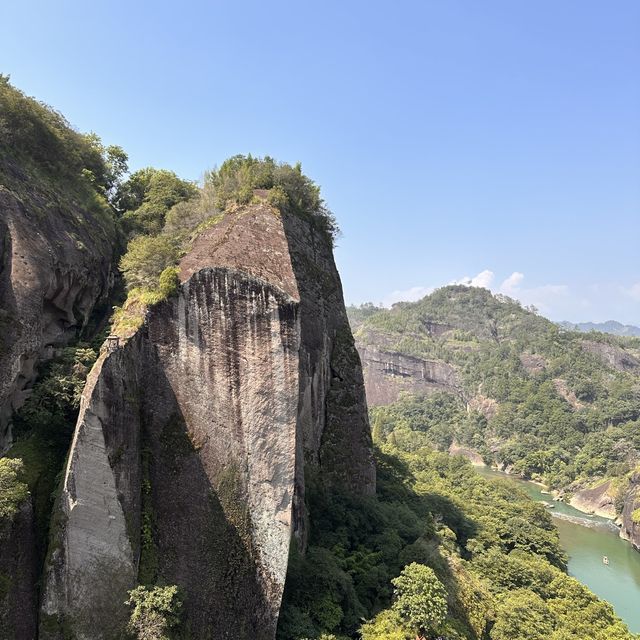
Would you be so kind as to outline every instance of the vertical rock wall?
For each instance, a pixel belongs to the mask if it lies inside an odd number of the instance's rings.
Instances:
[[[236,210],[200,236],[181,264],[181,287],[176,295],[148,310],[144,328],[119,351],[102,357],[89,378],[66,474],[57,537],[48,567],[41,638],[117,638],[127,607],[109,613],[100,585],[107,583],[109,570],[118,569],[112,600],[123,602],[122,593],[136,581],[146,584],[177,584],[184,593],[185,625],[195,638],[273,640],[286,575],[290,539],[295,534],[304,549],[306,537],[304,497],[305,471],[312,467],[328,486],[336,483],[362,495],[375,492],[375,474],[361,367],[348,324],[339,279],[327,237],[302,218],[283,216],[267,205],[254,205]]]
[[[190,623],[201,638],[273,638],[286,574],[291,527],[291,506],[294,488],[298,374],[299,323],[297,301],[265,282],[228,269],[204,269],[194,274],[183,286],[181,295],[157,308],[148,318],[148,339],[158,355],[153,387],[146,392],[146,439],[152,444],[151,483],[153,511],[157,529],[156,548],[159,577],[169,584],[179,584],[187,593],[185,605]]]
[[[42,610],[41,638],[62,638],[70,628],[77,638],[120,638],[126,617],[125,594],[139,580],[152,584],[178,584],[184,592],[186,624],[198,638],[273,638],[286,574],[294,487],[297,404],[299,328],[296,301],[264,282],[226,269],[205,269],[194,274],[175,297],[150,311],[145,327],[119,351],[101,356],[87,383],[61,497]]]
[[[113,281],[112,266],[116,236],[102,236],[90,213],[45,209],[41,211],[25,206],[12,192],[0,186],[0,453],[11,444],[10,417],[22,404],[35,377],[38,362],[51,356],[54,347],[63,345],[85,325],[95,307],[106,301]]]
[[[64,638],[70,628],[80,638],[119,638],[127,617],[123,604],[128,592],[136,583],[140,525],[141,463],[140,394],[141,390],[142,338],[137,335],[122,348],[113,353],[103,352],[91,372],[83,394],[78,422],[66,469],[63,488],[54,512],[41,613],[41,637]]]

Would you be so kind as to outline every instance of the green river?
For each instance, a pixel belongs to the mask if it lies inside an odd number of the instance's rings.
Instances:
[[[588,586],[597,595],[612,604],[616,612],[625,622],[631,631],[636,633],[640,632],[640,553],[634,550],[629,543],[619,538],[617,528],[610,520],[586,514],[564,503],[553,501],[550,495],[543,493],[544,488],[534,483],[517,479],[495,470],[484,467],[476,467],[477,472],[485,477],[498,478],[516,483],[534,500],[548,502],[555,506],[551,511],[559,531],[560,541],[569,559],[568,566],[569,574]],[[603,555],[609,558],[609,565],[603,564]]]

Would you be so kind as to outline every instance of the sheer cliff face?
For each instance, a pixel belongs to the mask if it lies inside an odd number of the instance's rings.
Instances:
[[[112,279],[112,261],[115,232],[102,228],[90,213],[52,208],[45,200],[38,206],[36,193],[33,201],[26,205],[10,191],[0,186],[0,452],[11,443],[10,422],[12,413],[22,405],[28,387],[35,378],[35,368],[38,362],[51,356],[54,347],[64,345],[87,322],[94,307],[107,299]]]
[[[620,532],[620,536],[631,543],[636,550],[640,550],[640,523],[635,522],[633,515],[636,510],[640,507],[640,473],[634,473],[631,476],[624,500],[623,510],[618,522],[621,524]]]
[[[85,389],[79,422],[65,477],[54,549],[47,571],[40,637],[61,637],[61,628],[70,624],[80,638],[117,637],[126,616],[126,591],[138,581],[179,585],[184,592],[186,624],[196,638],[273,639],[284,585],[291,534],[305,540],[304,495],[305,464],[315,466],[328,483],[338,482],[364,494],[376,490],[361,371],[345,315],[340,285],[328,243],[303,220],[285,221],[270,208],[259,204],[236,211],[200,237],[181,265],[183,282],[177,295],[150,310],[143,328],[123,347],[100,358]]]
[[[453,366],[443,361],[426,359],[400,353],[385,344],[384,339],[370,334],[364,339],[360,337],[357,346],[362,359],[367,398],[370,405],[377,406],[390,404],[398,400],[403,393],[426,394],[442,391],[448,392],[465,399],[458,373]]]
[[[107,300],[112,281],[112,260],[116,238],[113,222],[82,210],[52,193],[44,194],[24,176],[20,177],[28,188],[30,199],[25,203],[13,192],[0,184],[0,455],[12,444],[11,421],[13,413],[21,407],[36,376],[36,365],[52,356],[55,348],[65,345],[87,322],[93,310]],[[36,638],[38,575],[40,558],[36,540],[33,507],[29,500],[10,526],[0,528],[0,577],[8,578],[10,587],[5,593],[0,588],[0,638]]]

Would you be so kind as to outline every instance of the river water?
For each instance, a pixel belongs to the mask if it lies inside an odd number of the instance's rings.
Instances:
[[[486,467],[475,467],[479,474],[485,477],[496,478],[515,483],[535,500],[552,503],[555,507],[550,511],[558,528],[561,544],[569,559],[568,566],[569,574],[587,586],[597,595],[612,604],[616,612],[625,622],[631,631],[636,633],[640,632],[640,552],[634,550],[631,544],[619,538],[617,527],[609,520],[583,513],[564,503],[553,501],[541,485],[517,479]],[[609,565],[603,564],[603,555],[609,558]]]

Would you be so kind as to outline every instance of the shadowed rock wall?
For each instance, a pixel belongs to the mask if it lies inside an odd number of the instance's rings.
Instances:
[[[52,356],[54,347],[64,345],[87,323],[94,308],[106,301],[113,281],[112,266],[116,237],[114,228],[110,233],[103,230],[89,213],[47,208],[44,202],[42,210],[23,204],[17,196],[0,184],[0,453],[11,444],[10,422],[12,413],[21,406],[35,377],[37,363]]]
[[[185,593],[186,625],[200,638],[273,638],[286,573],[294,486],[297,404],[299,327],[296,301],[262,281],[230,270],[206,268],[194,274],[181,288],[178,296],[151,309],[145,327],[119,350],[101,355],[87,382],[57,515],[42,610],[41,638],[62,638],[69,627],[78,638],[120,638],[127,616],[126,593],[140,578],[144,583],[178,584]]]

